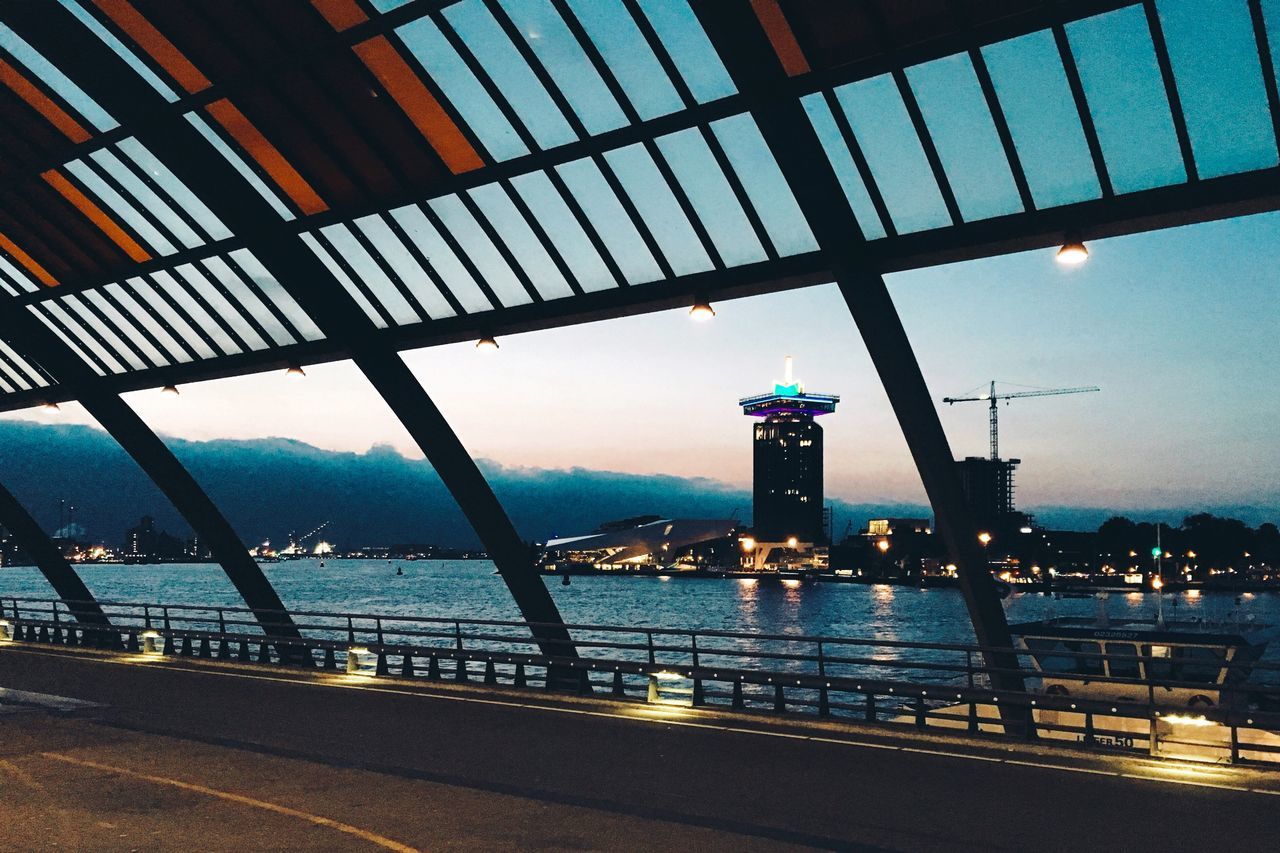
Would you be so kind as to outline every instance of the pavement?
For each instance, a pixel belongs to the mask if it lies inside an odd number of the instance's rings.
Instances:
[[[0,643],[0,689],[0,727],[0,847],[17,850],[658,850],[741,851],[799,849],[880,850],[1274,850],[1280,772],[1119,757],[1043,745],[905,732],[875,726],[549,695],[542,692],[298,671],[254,665]]]

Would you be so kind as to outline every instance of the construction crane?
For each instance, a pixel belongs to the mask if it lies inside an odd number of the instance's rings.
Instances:
[[[977,396],[951,397],[944,398],[943,402],[950,404],[975,401],[989,401],[990,439],[990,456],[993,461],[999,459],[998,433],[998,402],[1022,398],[1065,395],[1101,391],[1099,387],[1094,386],[1052,389],[1037,389],[1007,393],[997,393],[995,380],[990,382],[988,392]]]

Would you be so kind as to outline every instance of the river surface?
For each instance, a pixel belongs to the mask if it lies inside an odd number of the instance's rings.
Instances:
[[[972,643],[974,636],[958,590],[823,582],[792,587],[769,581],[751,583],[733,579],[694,579],[646,577],[576,576],[566,588],[554,577],[546,583],[567,622],[582,624],[745,631],[769,634],[818,635],[915,642]],[[305,560],[264,565],[264,570],[288,609],[466,619],[520,619],[511,597],[488,561],[429,561]],[[85,565],[76,569],[99,601],[243,606],[220,567],[212,564],[167,564],[163,565]],[[1210,621],[1245,619],[1280,626],[1280,593],[1183,593],[1165,595],[1166,615]],[[1038,594],[1015,593],[1005,604],[1011,621],[1030,621],[1052,615],[1094,615],[1099,604],[1091,599],[1056,599]],[[54,594],[36,568],[0,568],[0,597],[51,598]],[[1113,619],[1154,614],[1154,594],[1116,592],[1109,595],[1105,606]]]

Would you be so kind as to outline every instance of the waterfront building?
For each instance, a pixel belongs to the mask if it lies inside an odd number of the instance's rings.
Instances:
[[[541,562],[544,570],[565,572],[575,570],[628,571],[651,570],[690,570],[732,564],[736,556],[732,535],[738,525],[734,519],[684,519],[643,516],[604,524],[591,534],[553,538],[545,544]]]
[[[956,462],[964,494],[975,524],[980,531],[988,532],[991,536],[1001,538],[1011,533],[1016,533],[1030,524],[1030,517],[1016,510],[1014,473],[1021,460],[1016,458],[1007,459],[979,457],[967,457]]]
[[[773,392],[744,398],[739,401],[745,416],[760,419],[753,427],[753,532],[758,543],[823,543],[829,539],[824,523],[823,430],[815,418],[835,411],[839,396],[806,392],[801,381],[793,378],[792,360],[789,355],[785,360],[784,380],[775,383]]]

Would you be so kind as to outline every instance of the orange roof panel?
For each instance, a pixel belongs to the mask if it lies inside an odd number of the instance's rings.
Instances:
[[[336,31],[343,31],[368,20],[367,16],[354,0],[311,0],[312,4]]]
[[[228,100],[224,98],[206,105],[206,110],[267,173],[278,186],[308,215],[319,213],[328,210],[328,206],[274,145],[255,127],[244,114]]]
[[[55,169],[43,173],[42,178],[76,207],[135,261],[141,263],[151,260],[151,255],[139,244],[113,219]]]
[[[454,174],[470,171],[484,166],[482,159],[452,119],[386,37],[378,36],[355,45],[353,49],[427,140]]]
[[[776,0],[751,0],[751,5],[784,69],[789,76],[796,76],[810,71],[810,66],[783,11]]]
[[[211,82],[180,50],[126,0],[91,0],[97,7],[125,32],[181,86],[189,93],[195,93],[210,87]]]
[[[58,285],[58,281],[41,265],[32,258],[4,234],[0,232],[0,247],[13,257],[39,280],[48,287],[54,287]]]
[[[91,136],[87,130],[11,65],[0,59],[0,80],[17,95],[45,118],[74,143],[86,142]]]

